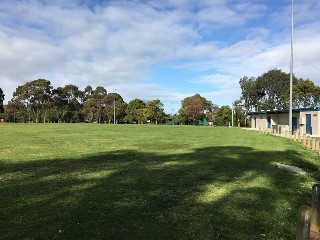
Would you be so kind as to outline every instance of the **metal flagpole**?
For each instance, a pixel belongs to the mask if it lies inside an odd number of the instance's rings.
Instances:
[[[289,115],[289,132],[292,132],[292,101],[293,77],[293,35],[294,17],[294,0],[292,0],[292,4],[291,19],[291,51],[290,68],[290,98]]]
[[[113,89],[114,93],[114,105],[113,103],[114,107],[113,105],[114,115],[114,124],[116,124],[116,112],[115,108],[116,108],[115,104],[116,100],[116,93],[117,89]]]

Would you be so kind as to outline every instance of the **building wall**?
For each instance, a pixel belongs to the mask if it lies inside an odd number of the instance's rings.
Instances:
[[[320,119],[320,112],[316,111],[307,111],[305,112],[300,112],[299,121],[299,130],[301,134],[306,134],[306,115],[309,114],[311,115],[311,119],[312,135],[320,136],[320,131],[319,127]]]
[[[273,114],[263,113],[261,114],[252,116],[251,121],[251,125],[253,129],[254,127],[254,120],[256,117],[256,129],[263,129],[268,127],[267,117],[271,117],[271,129],[273,125],[277,125],[281,127],[281,131],[283,132],[285,131],[289,131],[289,117],[288,113],[281,113]],[[297,118],[297,132],[301,132],[299,133],[304,134],[306,133],[306,114],[311,114],[311,119],[312,135],[319,136],[320,136],[320,112],[318,111],[305,111],[307,112],[302,112],[298,113],[294,112],[292,116]]]
[[[259,115],[252,116],[251,123],[252,128],[260,129],[259,128],[263,129],[261,128],[266,128],[267,126],[267,120],[265,115],[263,114]],[[256,122],[256,127],[255,126],[255,120]]]

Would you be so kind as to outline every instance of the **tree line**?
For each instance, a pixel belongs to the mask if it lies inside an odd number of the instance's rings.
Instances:
[[[136,99],[126,103],[118,93],[114,92],[108,93],[104,87],[100,86],[93,88],[89,85],[82,91],[76,85],[68,84],[63,87],[53,88],[50,81],[43,79],[38,79],[17,87],[12,98],[7,105],[3,105],[5,95],[0,87],[0,117],[9,122],[64,122],[68,123],[79,122],[114,123],[165,123],[168,118],[172,118],[177,124],[185,124],[196,125],[198,120],[204,118],[218,126],[228,126],[232,121],[232,114],[234,118],[233,122],[238,123],[242,126],[248,126],[247,112],[252,111],[271,110],[275,109],[282,110],[289,108],[289,89],[290,75],[278,69],[273,69],[257,77],[244,76],[239,81],[241,92],[240,98],[234,101],[231,107],[226,105],[219,107],[199,94],[187,97],[181,101],[181,107],[177,113],[165,115],[162,101],[158,99],[147,101]],[[306,108],[315,107],[320,104],[320,87],[315,85],[310,79],[298,79],[293,75],[293,108]]]
[[[78,86],[70,84],[63,87],[53,88],[50,81],[43,79],[38,79],[17,87],[13,94],[13,98],[3,107],[2,116],[8,122],[63,122],[68,123],[85,122],[108,123],[145,123],[148,121],[151,123],[159,123],[163,122],[165,116],[162,102],[158,99],[145,102],[139,99],[135,99],[127,104],[119,94],[115,92],[108,93],[104,87],[100,86],[94,88],[87,86],[84,90],[80,90]],[[4,93],[2,93],[1,101],[3,106]]]
[[[256,78],[254,77],[249,78],[245,76],[240,79],[239,83],[242,91],[239,103],[243,104],[247,111],[260,108],[266,110],[270,110],[277,109],[281,110],[288,109],[290,96],[289,90],[290,78],[290,74],[284,72],[278,69],[273,69]],[[293,74],[293,91],[292,96],[293,108],[311,108],[320,104],[320,87],[315,85],[313,81],[309,79],[298,79]]]

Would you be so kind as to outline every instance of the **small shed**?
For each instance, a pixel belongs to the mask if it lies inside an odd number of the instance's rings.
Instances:
[[[175,125],[175,120],[171,118],[168,118],[167,121],[167,125]]]
[[[198,126],[208,126],[208,122],[207,119],[203,118],[202,119],[198,119]]]

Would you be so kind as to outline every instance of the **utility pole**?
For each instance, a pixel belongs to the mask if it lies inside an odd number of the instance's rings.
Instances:
[[[290,95],[289,112],[289,132],[292,133],[292,101],[293,83],[293,36],[294,18],[294,0],[292,0],[291,15],[291,50],[290,67]]]
[[[232,122],[231,127],[235,126],[234,125],[234,113],[233,102],[231,105],[232,115],[231,113],[232,117]]]
[[[117,89],[113,89],[114,93],[114,124],[116,124],[116,117],[115,106],[116,96],[115,96]]]

